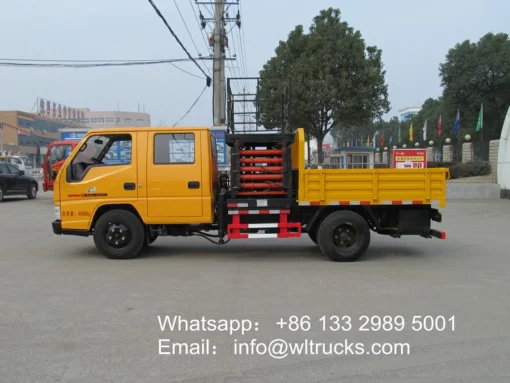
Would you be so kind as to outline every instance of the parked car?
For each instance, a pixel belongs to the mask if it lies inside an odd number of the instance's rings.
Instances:
[[[0,162],[0,202],[2,202],[5,196],[16,195],[26,195],[30,199],[34,199],[37,197],[38,187],[38,183],[36,179],[25,174],[25,171],[17,169],[16,167],[6,162]]]

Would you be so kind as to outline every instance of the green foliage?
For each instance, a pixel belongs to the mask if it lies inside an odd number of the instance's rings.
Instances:
[[[475,44],[467,40],[450,49],[446,57],[446,61],[440,65],[440,75],[444,89],[443,94],[443,131],[445,136],[453,137],[453,126],[457,111],[460,110],[461,124],[460,137],[469,134],[475,137],[482,133],[475,133],[479,110],[482,102],[484,106],[484,126],[483,131],[484,139],[490,139],[499,138],[502,126],[510,101],[510,44],[509,35],[502,33],[498,34],[488,33]]]
[[[265,128],[272,129],[282,127],[282,96],[288,83],[292,80],[292,127],[304,127],[308,135],[317,139],[320,161],[322,161],[322,141],[330,130],[345,131],[360,127],[381,116],[389,110],[388,92],[382,61],[382,51],[374,46],[366,46],[360,32],[353,29],[340,19],[340,13],[338,9],[329,8],[320,12],[314,19],[308,34],[304,33],[303,27],[299,25],[289,35],[287,41],[281,41],[275,51],[276,55],[267,62],[260,73],[261,77],[259,95],[261,121]]]
[[[426,167],[433,168],[450,168],[450,179],[456,179],[469,177],[491,175],[491,168],[490,164],[485,162],[477,163],[459,163],[437,162],[428,162]]]

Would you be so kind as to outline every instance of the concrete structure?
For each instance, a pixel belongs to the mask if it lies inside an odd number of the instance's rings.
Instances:
[[[453,149],[452,145],[444,145],[443,148],[443,154],[442,159],[443,157],[443,162],[453,162]]]
[[[473,161],[474,155],[474,147],[472,142],[467,142],[462,145],[462,162],[464,163],[468,163]]]
[[[407,120],[421,111],[421,107],[406,107],[406,108],[399,110],[398,115],[399,121],[403,122]]]
[[[465,183],[447,182],[447,199],[453,200],[462,199],[500,199],[500,185],[493,183]]]
[[[430,146],[428,148],[427,146],[426,152],[427,158],[427,162],[431,162],[435,161],[434,154],[434,148]]]
[[[147,127],[151,126],[151,121],[150,114],[139,112],[107,111],[92,111],[87,108],[79,108],[78,110],[83,112],[83,118],[79,120],[80,125],[84,125],[90,127],[104,128],[105,127],[123,127],[138,126]]]
[[[501,184],[502,180],[499,178],[503,178],[500,175],[498,178],[498,174],[499,168],[498,164],[500,161],[499,154],[500,140],[492,140],[489,144],[489,163],[491,167],[491,182]],[[504,187],[501,188],[505,189]]]
[[[375,154],[376,149],[373,147],[359,146],[357,147],[337,147],[326,150],[324,148],[324,160],[320,165],[318,162],[318,152],[313,149],[312,164],[326,166],[330,168],[351,169],[374,168]]]
[[[60,138],[59,129],[68,128],[82,128],[85,126],[68,123],[41,116],[36,114],[19,111],[0,111],[0,152],[2,151],[6,154],[19,154],[28,156],[33,165],[37,165],[36,157],[38,153],[43,157],[46,148],[49,143]]]

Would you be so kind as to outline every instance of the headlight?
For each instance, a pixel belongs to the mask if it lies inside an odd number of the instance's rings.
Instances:
[[[54,206],[54,214],[57,220],[61,220],[61,213],[60,206]]]

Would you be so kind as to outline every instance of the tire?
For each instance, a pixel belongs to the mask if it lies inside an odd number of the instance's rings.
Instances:
[[[317,239],[317,228],[315,228],[308,232],[309,239],[310,238],[316,245],[318,244]]]
[[[138,255],[144,246],[145,238],[145,228],[143,224],[137,216],[130,212],[125,210],[112,210],[103,214],[97,221],[94,227],[94,241],[97,249],[108,258],[113,259],[133,259]]]
[[[365,219],[358,214],[351,211],[337,211],[326,217],[321,224],[318,231],[318,243],[321,251],[333,261],[338,262],[351,262],[356,260],[364,254],[370,243],[370,229]]]
[[[32,200],[35,199],[36,199],[37,195],[38,189],[36,184],[31,184],[28,189],[27,194],[28,199]]]
[[[2,186],[0,186],[0,203],[3,202],[5,194],[4,190]]]

